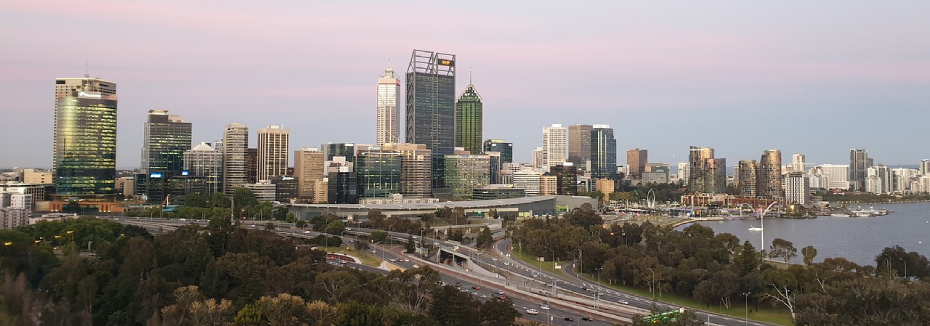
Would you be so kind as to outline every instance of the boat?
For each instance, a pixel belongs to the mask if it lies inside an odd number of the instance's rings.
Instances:
[[[846,213],[833,213],[829,215],[833,217],[850,217],[850,214]]]
[[[752,226],[747,230],[750,231],[755,231],[753,232],[763,231],[763,228],[759,227],[756,227]]]

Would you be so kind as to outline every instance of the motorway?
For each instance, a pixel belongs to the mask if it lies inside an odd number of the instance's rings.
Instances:
[[[608,320],[600,315],[587,313],[586,308],[558,300],[553,300],[515,289],[507,288],[505,283],[500,283],[500,280],[487,280],[461,267],[444,265],[422,260],[416,255],[402,254],[403,246],[379,246],[371,245],[372,255],[384,258],[385,262],[404,269],[411,269],[417,266],[429,265],[440,272],[442,281],[446,284],[458,286],[461,290],[470,293],[474,298],[482,301],[494,298],[497,291],[502,291],[505,296],[513,300],[514,306],[526,319],[550,325],[581,325],[606,326],[629,320],[613,316]],[[153,233],[168,231],[187,224],[207,225],[207,220],[187,220],[152,218],[119,217],[107,218],[125,224],[141,226]],[[309,239],[315,237],[321,233],[295,229],[288,223],[276,223],[275,232],[283,236]],[[378,268],[355,263],[345,263],[347,267],[383,274],[387,274],[389,270],[385,268]],[[367,234],[375,230],[354,228],[349,228],[345,233],[354,235],[342,237],[346,245],[355,239],[354,234]],[[389,237],[395,240],[406,240],[410,235],[405,233],[389,232]],[[264,229],[264,224],[247,222],[242,224],[241,227]],[[452,244],[442,241],[433,240],[435,244],[451,248]],[[535,309],[540,313],[536,315],[528,314],[527,309]],[[592,318],[594,321],[582,321],[582,317]],[[546,305],[551,309],[542,309]]]

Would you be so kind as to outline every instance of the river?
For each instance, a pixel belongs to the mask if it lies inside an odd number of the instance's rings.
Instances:
[[[818,252],[815,261],[821,261],[826,258],[835,257],[842,257],[861,265],[875,265],[875,256],[879,255],[883,248],[899,245],[909,252],[914,251],[926,256],[930,255],[930,202],[917,203],[864,205],[863,208],[871,207],[889,209],[895,212],[885,216],[858,218],[822,216],[814,219],[794,219],[766,218],[764,224],[766,248],[770,247],[772,239],[779,238],[791,241],[798,250],[798,256],[791,261],[799,264],[804,260],[800,249],[811,244]],[[753,218],[743,220],[698,222],[699,224],[713,228],[716,233],[732,233],[743,241],[747,239],[759,250],[761,232],[747,231],[751,227],[760,227],[760,220]]]

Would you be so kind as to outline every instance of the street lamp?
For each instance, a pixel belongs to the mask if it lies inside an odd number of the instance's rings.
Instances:
[[[579,276],[582,272],[583,274],[583,252],[581,248],[578,248],[579,256],[579,269],[577,274],[576,272],[576,277],[581,277]]]
[[[748,325],[748,296],[752,293],[750,292],[742,293],[742,294],[745,298],[745,310],[744,325]]]
[[[652,293],[654,302],[656,301],[655,294],[655,271],[651,268],[645,268],[648,270],[651,272],[652,272],[652,282],[650,285],[650,289]]]
[[[907,279],[907,261],[905,259],[901,258],[898,259],[904,263],[904,278]]]
[[[597,271],[597,287],[595,290],[595,308],[599,308],[599,300],[601,288],[600,279],[599,281],[600,276],[600,272],[602,268],[599,267],[594,269]]]

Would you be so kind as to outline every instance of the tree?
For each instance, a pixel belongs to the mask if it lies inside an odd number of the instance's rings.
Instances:
[[[504,300],[494,299],[488,300],[481,304],[479,310],[479,314],[482,326],[508,326],[512,325],[515,319],[522,315],[514,308],[514,304],[511,298],[507,298]]]
[[[295,227],[302,229],[306,228],[307,224],[305,220],[300,219],[295,222]]]
[[[234,192],[233,196],[234,206],[234,211],[237,217],[242,215],[242,210],[246,208],[251,208],[256,206],[258,202],[254,194],[250,189],[246,188],[237,188]]]
[[[476,247],[479,249],[490,249],[493,245],[493,236],[489,228],[486,225],[481,231],[476,239]]]
[[[734,260],[739,268],[740,272],[740,276],[744,276],[750,272],[758,268],[761,262],[761,258],[758,252],[754,248],[751,243],[747,240],[740,249]]]
[[[791,259],[797,256],[797,249],[794,247],[792,242],[790,241],[779,238],[775,238],[772,242],[772,246],[770,248],[770,256],[774,258],[782,258],[786,266],[787,266]]]
[[[385,243],[387,239],[387,232],[383,231],[372,231],[370,237],[371,241],[375,243]]]
[[[341,234],[346,228],[342,221],[336,220],[337,221],[333,221],[326,227],[325,231],[330,234],[337,235],[341,235]]]
[[[759,285],[763,290],[761,296],[765,299],[769,299],[782,305],[789,309],[791,313],[793,322],[795,319],[795,310],[794,295],[792,292],[798,290],[798,281],[794,275],[789,271],[777,269],[770,269],[763,272],[759,279]]]
[[[817,250],[812,246],[808,245],[810,246],[803,247],[801,251],[803,256],[803,258],[805,265],[810,266],[812,265],[815,258],[817,254]]]
[[[386,217],[380,210],[374,209],[373,210],[369,210],[367,214],[370,225],[370,227],[376,229],[380,229],[384,228],[384,221]]]
[[[470,295],[450,285],[439,287],[432,291],[432,295],[433,299],[428,312],[429,316],[441,325],[450,326],[476,326],[479,319],[479,315],[476,302]]]
[[[269,231],[274,231],[276,228],[276,226],[274,222],[267,222],[264,227],[264,230]]]
[[[412,236],[411,234],[406,241],[405,246],[405,252],[409,254],[410,253],[414,253],[416,249],[415,241]]]

